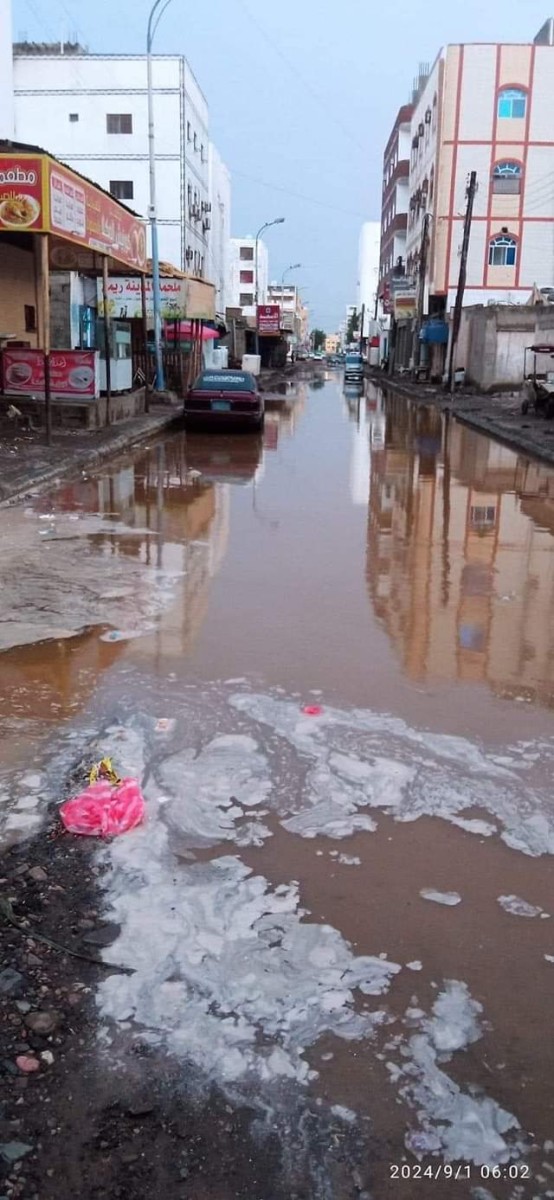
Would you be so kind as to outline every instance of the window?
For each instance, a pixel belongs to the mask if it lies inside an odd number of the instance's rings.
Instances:
[[[435,131],[437,127],[437,115],[438,101],[436,93],[433,98],[432,119],[432,130]]]
[[[249,246],[240,246],[240,259],[243,261],[254,261],[254,248]]]
[[[507,88],[500,92],[498,98],[498,118],[505,119],[522,119],[526,117],[527,99],[527,92],[518,88]]]
[[[254,275],[253,271],[249,270],[240,270],[240,283],[246,283],[246,284],[254,282]]]
[[[75,123],[79,121],[79,114],[77,113],[69,113],[69,122],[71,123]]]
[[[434,167],[431,167],[430,175],[429,180],[429,203],[431,204],[433,200],[434,196],[434,177],[435,179],[434,171]]]
[[[109,190],[112,196],[120,200],[128,200],[133,199],[134,191],[133,181],[127,180],[111,180],[109,184]]]
[[[522,168],[520,164],[512,161],[504,161],[496,164],[493,172],[492,189],[494,194],[520,194],[521,190]]]
[[[240,293],[239,302],[241,307],[248,307],[253,305],[254,301],[254,297],[252,293]]]
[[[108,134],[130,134],[133,132],[132,121],[132,114],[126,113],[108,113],[106,116],[106,126]]]
[[[501,235],[491,239],[489,246],[489,265],[497,267],[512,267],[516,265],[517,245],[515,239],[508,235]]]
[[[496,519],[496,506],[470,506],[470,522],[473,527],[494,526]]]
[[[198,139],[196,131],[194,134],[193,143],[195,152],[198,148]]]
[[[191,142],[192,138],[192,131],[190,121],[187,121],[187,141]]]
[[[25,332],[36,332],[36,311],[35,306],[29,305],[24,305],[24,312]]]
[[[205,161],[204,152],[204,145],[205,144],[201,143],[200,150],[201,157],[201,161],[203,162]]]

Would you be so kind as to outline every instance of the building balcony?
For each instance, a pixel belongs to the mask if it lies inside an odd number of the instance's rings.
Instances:
[[[383,202],[389,199],[392,193],[399,182],[405,180],[409,180],[410,164],[408,159],[403,159],[398,161],[388,182],[383,185]]]
[[[390,244],[398,234],[407,232],[408,213],[397,213],[381,236],[381,257],[383,254],[383,250],[390,247]]]

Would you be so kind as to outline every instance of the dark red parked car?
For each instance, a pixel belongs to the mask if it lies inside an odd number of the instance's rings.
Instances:
[[[256,429],[261,429],[264,421],[264,401],[255,376],[247,372],[230,369],[207,369],[201,373],[187,393],[184,406],[184,413],[187,424],[197,423],[212,424],[219,426],[244,425]]]

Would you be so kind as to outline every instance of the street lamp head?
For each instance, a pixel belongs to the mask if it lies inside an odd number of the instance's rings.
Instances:
[[[280,224],[285,222],[285,218],[283,217],[281,217],[276,219],[271,223],[274,224]]]

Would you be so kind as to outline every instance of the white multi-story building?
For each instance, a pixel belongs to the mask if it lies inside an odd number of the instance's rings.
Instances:
[[[15,136],[18,141],[39,144],[145,216],[149,208],[149,175],[146,56],[88,54],[79,47],[39,46],[15,45],[13,70],[14,82]],[[228,242],[221,234],[221,218],[213,222],[213,199],[210,193],[210,156],[208,103],[183,55],[154,55],[153,60],[153,95],[155,128],[156,184],[160,258],[196,276],[220,282],[226,269],[219,256]],[[228,182],[223,183],[225,167],[212,171],[213,184],[228,211],[230,205]],[[229,217],[227,211],[223,222],[227,229]]]
[[[11,0],[0,0],[0,139],[14,140],[15,133],[14,118],[13,74],[12,45],[12,27]]]
[[[230,252],[231,308],[241,308],[244,316],[256,316],[256,239],[250,236],[245,238],[232,238],[230,242]],[[259,238],[257,256],[257,281],[258,303],[264,305],[267,301],[269,268],[268,263],[268,250],[265,243]]]
[[[375,316],[377,294],[378,294],[381,233],[381,221],[369,221],[364,223],[361,229],[359,241],[358,270],[358,312],[365,308],[365,316],[364,331],[368,328],[367,322]]]
[[[230,173],[214,145],[209,143],[208,178],[211,227],[208,240],[208,259],[207,276],[215,285],[216,313],[223,317],[226,309],[231,301],[230,253],[231,215],[231,178]]]

